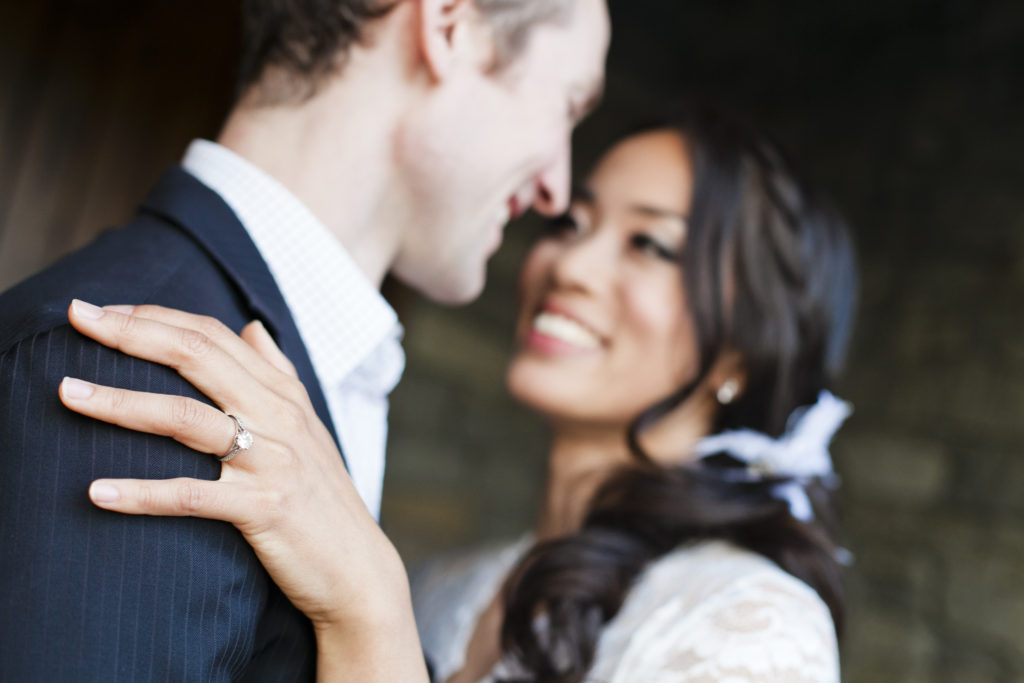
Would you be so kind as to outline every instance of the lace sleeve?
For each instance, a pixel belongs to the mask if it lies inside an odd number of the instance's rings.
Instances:
[[[839,681],[838,653],[834,629],[828,609],[812,590],[791,577],[768,574],[753,577],[721,593],[709,596],[696,604],[683,598],[668,600],[649,613],[647,618],[633,631],[612,676],[599,679],[617,683],[715,683],[725,681],[732,683],[792,682],[797,683],[830,683]]]

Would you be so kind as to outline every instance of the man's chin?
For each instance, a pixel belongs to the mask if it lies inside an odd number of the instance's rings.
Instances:
[[[486,264],[480,267],[478,272],[451,272],[440,273],[426,282],[411,282],[400,277],[403,283],[415,290],[432,302],[447,306],[460,306],[470,303],[478,298],[484,289],[486,274]]]

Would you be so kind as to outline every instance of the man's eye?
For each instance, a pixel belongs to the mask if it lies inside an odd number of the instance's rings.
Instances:
[[[680,254],[675,250],[665,245],[649,235],[645,233],[636,233],[632,237],[630,241],[632,248],[646,255],[656,257],[676,264],[680,258]]]

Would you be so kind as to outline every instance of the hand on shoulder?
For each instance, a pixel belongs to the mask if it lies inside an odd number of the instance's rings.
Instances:
[[[202,517],[230,522],[240,530],[278,586],[313,623],[318,636],[319,670],[356,680],[394,680],[400,670],[407,681],[426,676],[413,621],[407,579],[401,559],[355,490],[329,430],[321,423],[291,365],[259,322],[248,325],[239,337],[215,319],[155,306],[98,308],[76,300],[68,312],[75,329],[98,342],[134,356],[170,366],[212,400],[220,410],[194,399],[137,392],[65,379],[59,394],[65,405],[78,413],[127,428],[168,436],[193,449],[223,458],[221,476],[217,481],[182,478],[167,480],[97,480],[90,489],[90,498],[100,507],[121,513]]]

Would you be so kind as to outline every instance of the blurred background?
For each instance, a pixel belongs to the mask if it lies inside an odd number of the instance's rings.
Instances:
[[[867,0],[843,5],[809,0],[612,0],[613,38],[605,103],[577,134],[577,170],[583,172],[610,137],[682,92],[706,95],[743,113],[774,135],[843,210],[856,234],[864,287],[845,394],[857,409],[833,451],[844,480],[846,543],[857,556],[849,575],[849,630],[842,655],[847,681],[1024,681],[1024,187],[1024,4],[989,0]],[[232,95],[237,4],[186,0],[0,0],[0,288],[5,288],[126,217],[165,165],[177,159],[192,136],[214,136]],[[506,244],[491,263],[489,285],[478,302],[459,310],[440,308],[391,283],[386,289],[407,327],[408,370],[393,399],[383,523],[411,566],[434,551],[525,531],[539,500],[545,441],[543,426],[505,397],[502,372],[510,349],[516,271],[533,232],[528,218],[508,231]]]

